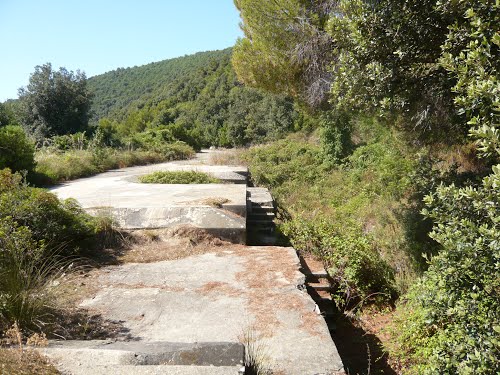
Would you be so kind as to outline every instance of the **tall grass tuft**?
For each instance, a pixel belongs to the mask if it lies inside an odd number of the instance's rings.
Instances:
[[[58,255],[56,251],[48,251],[42,241],[37,242],[32,237],[30,230],[26,227],[19,227],[11,218],[4,218],[0,223],[0,327],[4,328],[16,322],[20,327],[27,329],[41,328],[44,322],[44,318],[48,318],[51,301],[51,283],[63,274],[71,262]]]
[[[270,362],[270,358],[267,347],[258,339],[257,335],[253,329],[248,329],[241,335],[240,340],[245,347],[245,374],[252,375],[272,375],[273,373]]]

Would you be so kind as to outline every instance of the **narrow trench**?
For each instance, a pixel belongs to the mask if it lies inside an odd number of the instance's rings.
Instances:
[[[306,287],[309,294],[318,306],[328,326],[330,335],[336,346],[345,368],[346,373],[351,375],[378,374],[396,375],[398,373],[392,369],[388,363],[386,354],[383,350],[381,342],[377,336],[365,330],[359,325],[355,324],[338,309],[331,297],[328,286],[333,285],[333,281],[324,270],[318,274],[316,267],[311,267],[307,258],[298,253],[301,264],[301,270],[306,276]],[[270,246],[290,246],[290,240],[277,231],[274,221],[277,211],[274,201],[272,205],[252,201],[252,193],[258,192],[257,188],[250,184],[247,195],[247,245]],[[259,373],[249,366],[247,374]]]

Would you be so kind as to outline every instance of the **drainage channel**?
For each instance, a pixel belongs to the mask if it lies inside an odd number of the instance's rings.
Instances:
[[[247,245],[260,246],[275,246],[278,241],[278,236],[275,223],[276,213],[275,203],[268,189],[259,187],[247,187]],[[301,264],[301,272],[306,276],[305,283],[306,288],[309,294],[313,299],[321,313],[324,317],[331,334],[335,331],[335,322],[336,308],[330,294],[332,287],[332,280],[324,268],[323,263],[310,256],[305,256],[298,252],[298,256]]]

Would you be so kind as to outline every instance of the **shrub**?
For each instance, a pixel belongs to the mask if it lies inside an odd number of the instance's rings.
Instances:
[[[410,373],[427,374],[492,374],[500,372],[500,340],[500,280],[499,276],[500,252],[500,167],[493,167],[493,174],[485,179],[479,187],[458,188],[453,185],[440,187],[424,199],[428,208],[423,212],[436,223],[430,236],[442,245],[442,249],[430,262],[428,270],[417,284],[412,288],[400,310],[405,319],[400,322],[400,344],[403,351],[402,355],[410,358],[413,363]]]
[[[201,184],[216,183],[220,183],[221,181],[205,173],[194,171],[160,171],[139,177],[139,182],[146,183],[171,184]]]
[[[0,169],[9,168],[14,171],[19,171],[23,170],[30,171],[35,167],[34,157],[34,144],[30,141],[28,139],[23,129],[18,126],[8,125],[4,127],[0,127]]]
[[[64,270],[70,256],[76,254],[81,241],[93,238],[98,230],[97,220],[84,213],[74,200],[59,201],[56,196],[44,190],[28,186],[19,173],[11,173],[9,169],[2,169],[0,173],[0,323],[5,327],[17,321],[23,328],[31,328],[39,322],[47,311],[47,306],[51,300],[47,287],[51,280]]]
[[[394,272],[390,267],[380,256],[367,236],[363,235],[360,229],[356,229],[356,223],[350,223],[343,228],[339,228],[336,223],[325,219],[312,219],[306,220],[300,217],[285,223],[282,227],[283,233],[289,236],[294,247],[315,254],[324,260],[329,273],[336,282],[337,286],[334,296],[339,307],[352,307],[353,304],[365,299],[374,300],[391,300],[395,294],[394,281]]]
[[[29,228],[32,240],[38,243],[43,242],[44,246],[49,249],[63,246],[66,253],[72,253],[79,241],[90,238],[95,232],[95,220],[83,211],[74,200],[61,201],[53,194],[43,189],[30,187],[26,185],[19,174],[12,174],[7,168],[0,172],[0,221],[9,218],[15,222],[17,226]]]

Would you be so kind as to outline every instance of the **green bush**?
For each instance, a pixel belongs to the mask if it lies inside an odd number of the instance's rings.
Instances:
[[[6,125],[8,126],[0,127],[0,169],[9,168],[14,171],[19,171],[23,170],[30,171],[35,167],[34,155],[34,145],[27,137],[23,129],[18,126]]]
[[[61,201],[53,194],[41,189],[31,187],[24,183],[22,177],[18,174],[12,174],[7,168],[0,172],[0,221],[9,218],[15,222],[17,226],[29,228],[33,240],[38,243],[43,242],[48,249],[64,247],[64,255],[68,255],[73,253],[78,242],[89,238],[95,234],[95,220],[84,212],[75,201],[70,199]]]
[[[47,286],[51,280],[64,271],[71,256],[77,254],[82,241],[93,240],[100,229],[97,220],[84,213],[74,200],[59,201],[55,195],[44,190],[28,186],[19,173],[11,173],[9,169],[2,169],[0,173],[0,331],[17,321],[23,328],[31,328],[40,322],[46,312],[51,300]]]
[[[294,247],[314,254],[323,259],[330,275],[336,282],[337,287],[334,296],[338,307],[351,307],[360,300],[379,301],[389,301],[395,296],[394,277],[394,272],[387,263],[381,258],[368,237],[363,235],[361,230],[356,228],[356,222],[344,223],[344,228],[338,227],[337,223],[324,219],[304,219],[299,217],[288,221],[281,227],[285,235],[289,237]]]
[[[500,370],[500,280],[499,274],[500,253],[500,166],[493,167],[493,174],[485,179],[479,187],[458,188],[453,185],[440,187],[424,199],[428,208],[423,212],[436,223],[430,236],[442,245],[442,250],[431,259],[428,270],[407,296],[405,303],[400,306],[400,312],[404,317],[399,326],[401,356],[409,358],[413,365],[409,372],[417,374],[497,374]]]
[[[139,182],[146,183],[169,184],[199,184],[220,183],[221,181],[209,175],[210,174],[194,171],[160,171],[139,177]]]

